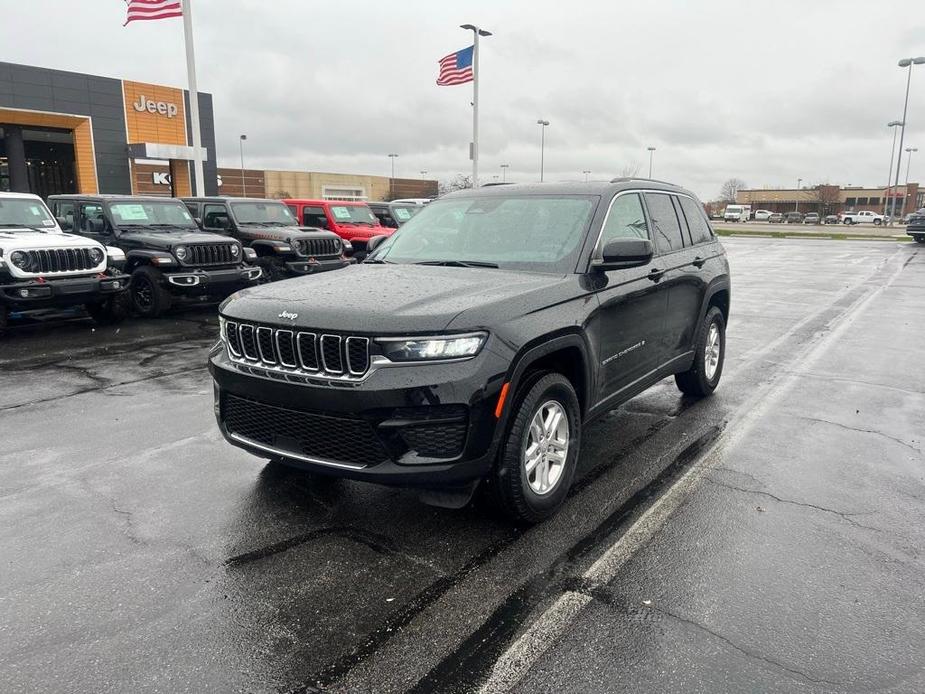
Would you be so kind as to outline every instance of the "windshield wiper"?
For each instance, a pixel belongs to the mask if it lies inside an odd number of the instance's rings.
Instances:
[[[367,258],[362,261],[363,264],[395,264],[391,261],[388,261],[383,259],[373,258]]]
[[[28,224],[10,223],[0,223],[0,228],[16,228],[27,229],[43,233],[48,233],[48,229]]]
[[[463,267],[490,268],[496,268],[500,267],[496,263],[468,260],[435,260],[431,261],[421,261],[414,264],[421,265],[442,266]]]

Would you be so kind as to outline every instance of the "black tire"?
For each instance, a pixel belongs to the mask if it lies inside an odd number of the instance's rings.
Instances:
[[[722,313],[719,308],[713,306],[708,311],[697,331],[695,338],[695,354],[693,364],[689,370],[675,375],[676,384],[681,391],[687,395],[698,397],[710,396],[718,386],[722,373],[725,355],[725,321]],[[706,360],[707,342],[713,325],[717,326],[719,350],[718,360],[711,378],[707,376]]]
[[[527,524],[537,523],[553,515],[565,500],[575,474],[581,441],[581,419],[579,402],[572,384],[560,373],[535,374],[525,381],[525,385],[511,403],[510,421],[507,433],[500,449],[495,469],[487,482],[491,499],[500,510],[515,521]],[[567,442],[564,461],[558,477],[546,491],[539,493],[531,487],[531,477],[536,484],[539,467],[534,468],[533,475],[527,472],[524,458],[531,432],[531,423],[540,410],[553,403],[559,406],[567,421]]]
[[[128,292],[124,291],[103,301],[86,305],[86,310],[94,321],[99,325],[113,325],[121,323],[128,315],[130,311],[130,300]]]
[[[264,284],[281,280],[286,279],[288,275],[277,259],[268,256],[264,256],[257,259],[255,264],[263,270],[259,279],[259,284]]]
[[[918,243],[925,243],[925,234],[915,234],[914,236],[913,234],[913,239]]]
[[[853,222],[849,218],[846,218],[843,220],[843,224],[848,225],[850,226]]]
[[[4,305],[0,305],[0,337],[4,336],[8,323],[8,317],[9,309]]]
[[[133,271],[130,291],[132,308],[140,317],[151,318],[158,317],[170,308],[172,301],[171,296],[165,287],[162,273],[151,266],[143,265]]]

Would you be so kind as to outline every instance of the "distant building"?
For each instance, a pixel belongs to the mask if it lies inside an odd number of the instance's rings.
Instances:
[[[885,205],[889,214],[894,198],[897,215],[902,210],[906,212],[925,206],[925,190],[921,189],[918,183],[909,183],[895,188],[885,188],[842,187],[831,185],[820,185],[812,188],[792,189],[749,189],[737,191],[736,204],[750,204],[753,210],[762,209],[778,212],[798,211],[803,212],[817,212],[821,214],[837,214],[850,211],[869,210],[883,212]]]

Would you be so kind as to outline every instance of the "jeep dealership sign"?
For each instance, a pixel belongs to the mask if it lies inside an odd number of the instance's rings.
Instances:
[[[132,104],[135,110],[139,112],[148,112],[154,114],[166,115],[169,119],[175,117],[178,113],[178,107],[176,103],[160,101],[156,102],[146,98],[144,94],[140,94],[138,101]]]

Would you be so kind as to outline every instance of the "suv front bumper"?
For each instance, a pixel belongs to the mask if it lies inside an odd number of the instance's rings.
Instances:
[[[175,295],[194,297],[213,296],[220,297],[227,296],[238,290],[256,285],[262,273],[260,267],[239,266],[228,269],[213,269],[209,270],[193,269],[182,271],[163,272],[163,277],[168,289]]]
[[[19,311],[59,307],[67,307],[103,301],[111,296],[125,291],[130,283],[130,276],[120,273],[109,273],[78,277],[60,277],[18,280],[8,278],[0,281],[0,304]]]
[[[290,261],[285,262],[286,271],[295,276],[309,275],[343,268],[355,262],[351,259],[339,257],[338,258],[321,260],[313,259]]]
[[[474,359],[444,364],[409,364],[379,369],[360,382],[325,382],[313,385],[291,383],[279,375],[257,368],[242,367],[229,359],[221,343],[211,354],[209,366],[215,385],[215,412],[222,435],[232,444],[264,459],[277,459],[294,466],[344,477],[402,486],[437,487],[461,485],[482,477],[491,469],[502,431],[494,414],[507,364],[486,350]]]

